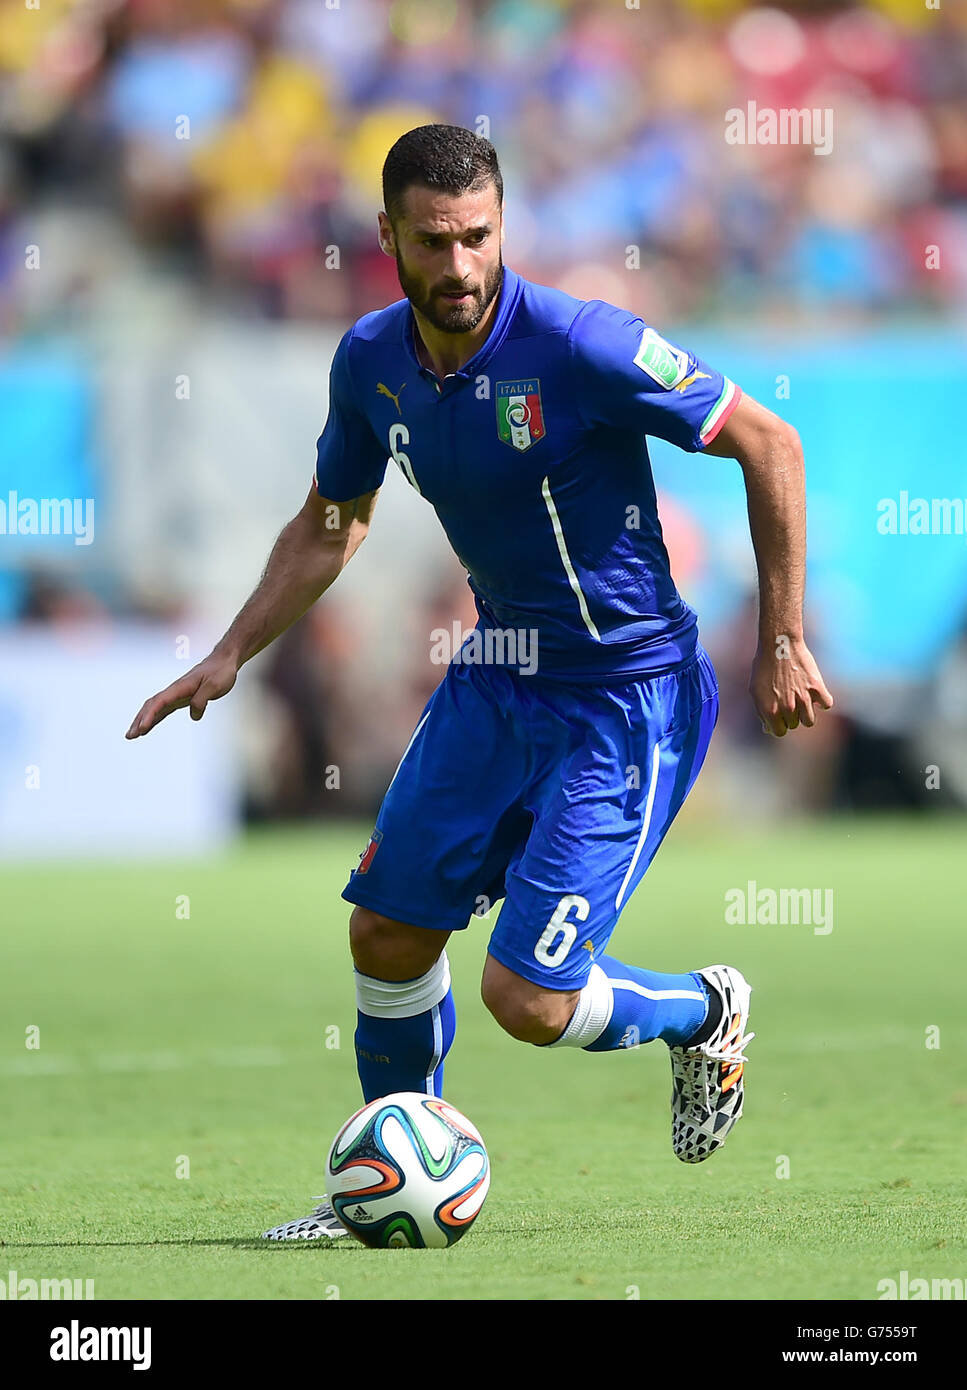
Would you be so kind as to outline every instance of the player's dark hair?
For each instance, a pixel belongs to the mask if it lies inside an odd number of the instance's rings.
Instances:
[[[492,182],[495,186],[498,206],[503,202],[503,183],[496,151],[491,142],[464,128],[443,124],[429,124],[411,130],[398,139],[387,154],[382,173],[384,208],[392,224],[402,210],[402,198],[409,187],[419,185],[454,196],[470,191],[479,191]]]

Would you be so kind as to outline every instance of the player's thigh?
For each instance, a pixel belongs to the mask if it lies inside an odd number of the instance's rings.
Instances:
[[[527,777],[528,749],[526,734],[513,716],[514,689],[508,673],[482,667],[451,666],[429,701],[384,796],[369,843],[341,896],[390,919],[426,929],[462,930],[508,862],[530,823],[517,804]]]
[[[569,713],[573,727],[583,720],[584,739],[537,790],[534,827],[519,860],[508,870],[506,899],[489,945],[490,954],[503,965],[538,986],[565,991],[583,987],[592,963],[604,953],[621,911],[648,867],[696,777],[707,750],[717,714],[717,689],[710,661],[703,655],[682,672],[628,685],[576,695]]]
[[[538,985],[506,967],[488,953],[482,974],[481,995],[489,1011],[504,1030],[517,1039],[541,1045],[555,1040],[566,1029],[578,997],[578,992]]]

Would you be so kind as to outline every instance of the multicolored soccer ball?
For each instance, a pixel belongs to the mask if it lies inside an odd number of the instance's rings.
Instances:
[[[375,1248],[446,1248],[460,1239],[478,1216],[489,1188],[490,1172],[488,1154],[478,1130],[458,1111],[444,1100],[421,1093],[401,1092],[385,1096],[364,1106],[343,1125],[332,1144],[327,1161],[327,1195],[339,1219],[362,1243]]]

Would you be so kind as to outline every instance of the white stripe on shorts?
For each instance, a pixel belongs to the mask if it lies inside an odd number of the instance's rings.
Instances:
[[[409,750],[421,729],[429,716],[429,710],[424,715],[410,739],[387,788],[387,792],[392,785]]]
[[[656,743],[653,754],[651,778],[642,827],[631,862],[623,880],[615,901],[615,910],[619,909],[629,882],[632,876],[650,827],[657,785],[659,766],[659,747]]]

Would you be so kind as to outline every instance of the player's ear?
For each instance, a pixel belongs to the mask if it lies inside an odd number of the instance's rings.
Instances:
[[[392,226],[386,213],[381,210],[378,214],[378,239],[380,247],[383,253],[394,258],[396,254],[395,239]]]

